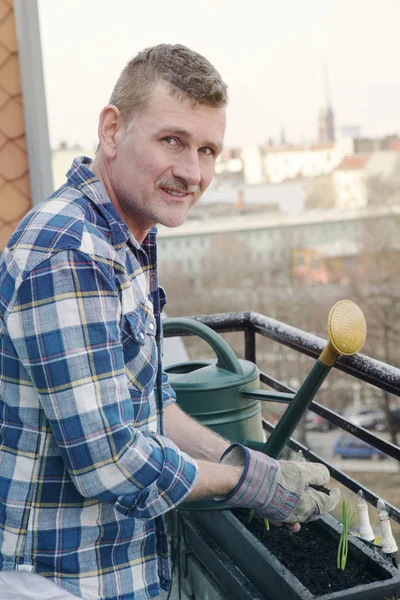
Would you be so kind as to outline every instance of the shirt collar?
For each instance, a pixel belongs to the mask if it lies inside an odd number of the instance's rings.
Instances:
[[[90,201],[94,203],[103,217],[109,225],[112,238],[113,245],[117,247],[121,246],[129,240],[135,247],[140,248],[140,245],[133,236],[125,223],[121,218],[112,203],[102,183],[94,174],[90,169],[92,163],[91,159],[85,156],[81,156],[74,159],[70,169],[66,174],[69,184],[83,193]],[[153,227],[144,240],[152,245],[155,244],[155,240],[157,231],[157,227]]]

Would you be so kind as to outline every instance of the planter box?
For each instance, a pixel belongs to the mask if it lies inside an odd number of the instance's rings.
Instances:
[[[237,566],[258,590],[262,593],[266,600],[331,600],[394,600],[400,593],[400,570],[394,567],[362,542],[353,536],[349,536],[348,565],[351,560],[364,562],[366,570],[372,573],[379,581],[362,585],[355,582],[348,588],[333,593],[328,589],[318,595],[314,594],[301,583],[297,577],[276,558],[230,511],[216,513],[210,512],[195,513],[195,517],[208,534]],[[328,515],[324,515],[311,525],[323,538],[332,539],[337,543],[340,537],[341,527],[337,521]],[[298,561],[307,553],[308,549],[306,544]],[[295,535],[301,537],[301,532]]]

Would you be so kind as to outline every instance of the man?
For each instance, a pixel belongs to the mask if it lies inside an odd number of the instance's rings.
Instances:
[[[211,181],[224,138],[227,89],[214,67],[203,57],[182,46],[161,45],[143,51],[125,67],[99,120],[99,149],[93,162],[84,157],[75,160],[67,176],[67,183],[25,217],[10,240],[0,263],[1,384],[0,389],[1,452],[0,475],[0,569],[7,600],[14,589],[20,598],[138,600],[156,596],[170,587],[170,572],[163,514],[183,501],[211,497],[223,502],[255,509],[263,517],[282,522],[303,521],[335,507],[340,493],[322,494],[307,484],[327,484],[330,475],[324,466],[278,462],[262,454],[228,443],[187,416],[174,404],[175,396],[161,368],[161,312],[166,298],[158,285],[156,265],[156,223],[171,227],[179,226]]]

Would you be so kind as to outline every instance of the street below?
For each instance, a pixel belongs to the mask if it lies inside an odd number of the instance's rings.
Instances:
[[[314,452],[329,462],[338,469],[348,472],[383,472],[387,473],[399,471],[399,466],[396,460],[386,457],[382,459],[376,457],[364,459],[342,458],[334,455],[333,451],[333,447],[338,437],[344,433],[340,430],[333,430],[335,431],[323,432],[307,431],[307,446]],[[379,433],[379,437],[389,440],[389,436],[385,433]]]

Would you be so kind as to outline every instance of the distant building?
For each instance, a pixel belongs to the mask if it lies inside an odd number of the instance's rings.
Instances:
[[[398,135],[394,135],[392,136],[388,136],[385,140],[385,144],[384,149],[392,151],[400,152],[400,139]]]
[[[322,143],[333,142],[335,138],[334,129],[334,115],[331,107],[329,107],[320,109],[318,119],[318,141]]]
[[[189,219],[206,219],[213,216],[226,216],[240,212],[253,213],[270,212],[276,212],[288,214],[298,214],[304,210],[304,180],[295,180],[274,184],[262,183],[258,185],[241,184],[237,185],[223,184],[219,185],[215,182],[206,190],[200,200],[190,212],[188,216]],[[242,196],[240,200],[241,206],[238,205],[238,195],[240,191]]]
[[[398,185],[400,178],[400,151],[386,150],[364,154],[357,154],[344,158],[333,174],[333,182],[336,194],[336,207],[343,210],[362,208],[372,204],[391,204],[398,203],[400,199],[400,192]]]
[[[395,135],[390,135],[380,138],[363,138],[358,136],[354,137],[353,141],[354,153],[369,153],[383,151],[387,150],[390,151],[400,151],[400,139],[398,135],[394,134]]]
[[[326,268],[333,269],[336,258],[341,257],[342,261],[337,269],[339,274],[346,260],[348,265],[353,259],[358,247],[355,243],[361,240],[366,222],[372,223],[378,219],[400,219],[400,206],[368,208],[344,211],[338,209],[309,211],[296,215],[268,214],[250,214],[193,221],[188,220],[178,228],[159,227],[158,244],[158,259],[161,278],[163,274],[176,272],[195,277],[200,273],[214,268],[217,261],[223,260],[224,268],[237,268],[238,249],[249,265],[256,265],[260,269],[264,265],[275,266],[290,273],[297,277],[308,277],[325,284],[329,279],[323,274]]]
[[[265,175],[263,161],[263,152],[262,148],[256,147],[251,148],[245,148],[242,152],[243,176],[246,183],[251,185],[258,184],[265,182],[267,179]]]
[[[369,154],[360,154],[346,157],[338,166],[333,175],[333,183],[335,188],[337,208],[342,209],[355,209],[365,207],[368,203],[365,172],[365,167],[371,155]]]
[[[367,177],[379,177],[384,180],[387,180],[391,178],[395,172],[400,173],[400,152],[395,150],[386,150],[384,151],[372,153],[366,165],[366,173]]]
[[[224,154],[216,166],[216,183],[243,183],[254,185],[268,182],[275,184],[290,180],[317,177],[329,174],[337,167],[344,157],[354,153],[354,144],[351,138],[343,138],[335,142],[276,145],[270,144],[263,147],[255,147],[243,148],[240,152],[240,157],[231,158],[229,154]]]
[[[293,260],[293,267],[292,274],[294,278],[311,283],[320,283],[324,284],[333,283],[348,283],[350,277],[360,273],[363,266],[362,248],[357,241],[348,239],[338,239],[333,242],[325,242],[318,244],[311,244],[306,248],[293,250],[292,254]]]
[[[215,180],[219,183],[237,184],[245,181],[244,172],[244,168],[242,158],[242,148],[234,148],[229,150],[224,150],[220,155],[217,160],[215,168]]]
[[[322,88],[321,101],[318,116],[318,141],[321,143],[334,142],[335,138],[335,122],[334,113],[331,104],[328,82],[327,72],[324,68],[321,74],[321,84]]]
[[[362,154],[375,152],[383,149],[383,143],[382,139],[378,138],[363,138],[357,137],[359,138],[354,138],[353,143],[354,149],[354,153],[358,154]]]
[[[331,141],[326,143],[319,143],[295,145],[265,147],[263,154],[263,169],[265,180],[271,183],[279,183],[290,179],[315,177],[331,173],[341,161],[346,153],[344,144],[337,145]]]

